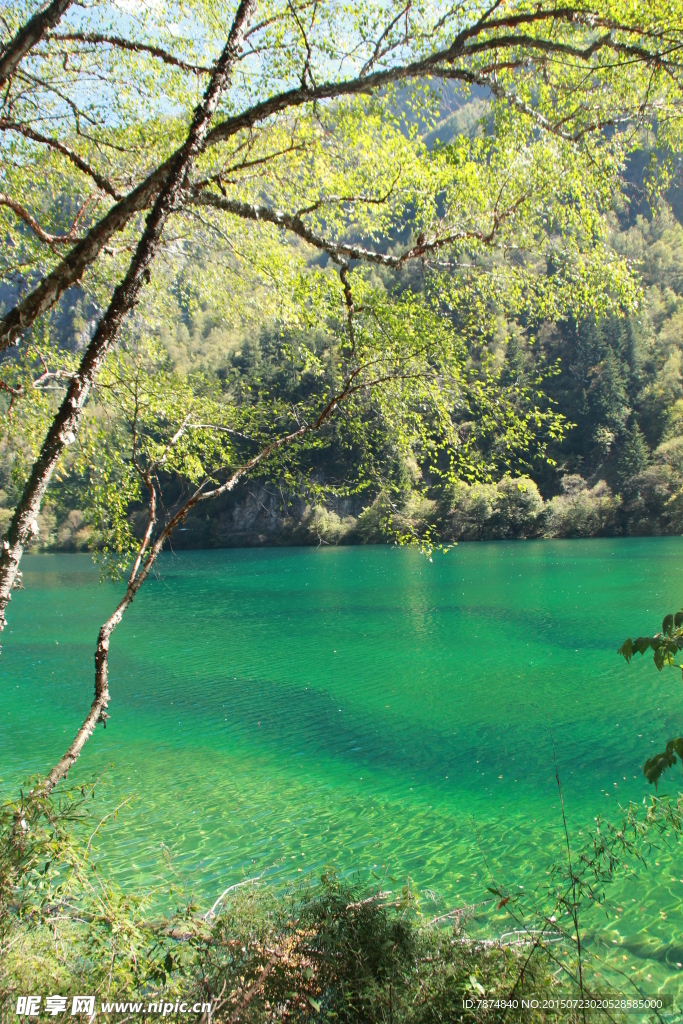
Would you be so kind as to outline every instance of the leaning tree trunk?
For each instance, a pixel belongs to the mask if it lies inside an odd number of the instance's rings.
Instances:
[[[126,592],[112,615],[100,628],[95,655],[95,695],[90,709],[72,744],[34,792],[46,797],[77,760],[86,742],[100,721],[106,727],[108,703],[110,699],[108,687],[108,657],[110,637],[151,570],[165,542],[193,508],[201,502],[212,500],[232,491],[240,480],[262,463],[274,452],[293,443],[313,431],[318,431],[334,411],[355,389],[360,369],[356,368],[349,375],[342,390],[328,402],[314,422],[272,442],[235,471],[222,484],[206,492],[201,485],[167,523],[150,547],[150,543],[156,521],[157,497],[149,471],[145,477],[150,496],[148,525],[129,577]],[[182,428],[176,435],[176,439],[182,434]]]
[[[136,303],[144,282],[149,279],[150,266],[158,247],[167,218],[179,204],[193,164],[207,137],[212,118],[238,56],[247,22],[256,0],[241,0],[225,46],[216,63],[202,102],[197,109],[185,142],[174,157],[167,177],[147,218],[145,230],[139,242],[125,278],[115,290],[108,309],[101,319],[48,433],[7,531],[0,556],[0,630],[4,628],[6,607],[19,572],[19,565],[26,543],[37,530],[37,516],[53,472],[66,446],[73,440],[91,387],[102,363],[115,340],[123,319]]]

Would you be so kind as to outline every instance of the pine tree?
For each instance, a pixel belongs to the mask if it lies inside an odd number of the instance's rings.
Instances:
[[[650,461],[650,450],[643,434],[635,419],[626,434],[621,462],[622,475],[627,479],[634,477],[644,470]]]

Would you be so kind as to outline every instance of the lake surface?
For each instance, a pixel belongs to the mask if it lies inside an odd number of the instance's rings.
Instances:
[[[430,560],[413,551],[388,548],[284,549],[166,553],[112,639],[110,659],[111,722],[94,735],[68,781],[105,771],[103,812],[134,793],[103,841],[108,867],[124,885],[148,882],[170,856],[172,869],[207,905],[231,882],[265,873],[275,883],[331,868],[399,888],[408,879],[426,911],[486,900],[492,876],[516,891],[545,882],[549,865],[564,858],[564,839],[553,757],[552,730],[572,843],[577,851],[599,814],[619,822],[619,806],[650,794],[641,764],[666,739],[683,731],[683,686],[678,671],[657,673],[650,656],[627,665],[615,652],[627,635],[657,631],[663,614],[683,604],[683,539],[671,538],[463,544]],[[8,797],[30,773],[46,771],[69,744],[92,699],[94,645],[100,622],[111,613],[118,590],[103,583],[87,555],[26,557],[23,590],[14,594],[0,660],[0,789]],[[683,971],[683,865],[680,848],[655,853],[648,869],[615,883],[613,904],[590,924],[594,953],[649,991],[677,992]],[[471,927],[501,932],[515,926],[504,913],[484,906]],[[678,767],[660,788],[675,792],[681,783]]]

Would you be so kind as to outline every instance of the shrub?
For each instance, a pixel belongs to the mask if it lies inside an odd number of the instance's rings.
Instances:
[[[551,537],[589,537],[613,532],[621,502],[618,496],[614,496],[604,480],[599,480],[591,490],[580,475],[564,476],[562,483],[563,493],[554,497],[547,503],[545,511],[546,523],[545,535]]]

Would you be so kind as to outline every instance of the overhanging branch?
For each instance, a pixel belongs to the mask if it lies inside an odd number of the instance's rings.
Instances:
[[[0,206],[5,206],[9,208],[23,221],[27,224],[38,238],[43,242],[51,246],[58,244],[71,244],[77,240],[77,237],[71,233],[67,235],[57,235],[44,231],[34,217],[22,206],[10,197],[0,192]]]
[[[108,180],[95,169],[82,157],[72,149],[57,139],[44,135],[28,125],[0,117],[0,130],[18,133],[31,140],[63,154],[80,170],[94,181],[102,191],[108,194],[117,201],[122,199],[121,193]]]
[[[49,35],[48,39],[63,42],[78,42],[88,45],[98,46],[102,44],[136,53],[146,53],[158,59],[167,64],[198,75],[207,74],[211,71],[210,67],[187,62],[156,45],[137,42],[117,36],[112,36],[96,33],[70,32],[72,33],[54,33]]]
[[[200,192],[193,195],[191,202],[195,205],[213,208],[247,220],[267,222],[286,229],[299,237],[315,248],[325,252],[337,261],[355,260],[374,263],[395,270],[401,269],[407,262],[449,245],[464,241],[476,241],[485,245],[492,243],[498,229],[519,207],[529,197],[526,193],[503,213],[494,212],[491,228],[487,231],[462,229],[429,239],[421,234],[415,245],[408,248],[398,256],[377,251],[355,244],[334,241],[319,234],[308,227],[298,215],[276,210],[264,205],[257,205],[222,197],[210,192]]]
[[[42,795],[48,795],[79,757],[83,747],[99,722],[106,727],[107,709],[110,698],[108,687],[108,654],[111,635],[122,619],[124,614],[148,576],[167,539],[195,506],[202,502],[215,499],[233,490],[239,481],[277,451],[304,437],[308,433],[319,430],[334,411],[354,389],[354,382],[360,372],[360,367],[350,373],[342,389],[327,402],[314,422],[303,426],[272,442],[232,473],[222,484],[209,490],[205,489],[206,482],[200,485],[163,528],[150,546],[157,515],[156,491],[149,471],[144,475],[150,496],[147,526],[128,579],[126,592],[113,613],[100,628],[95,655],[95,696],[87,715],[69,748],[35,791]],[[169,443],[168,450],[182,435],[186,424],[182,423]]]

